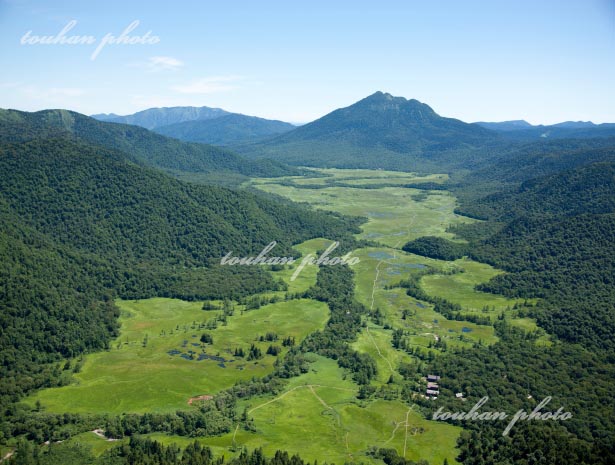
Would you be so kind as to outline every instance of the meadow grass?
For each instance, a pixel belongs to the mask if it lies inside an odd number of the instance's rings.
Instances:
[[[301,258],[293,263],[285,266],[284,270],[272,272],[274,276],[284,281],[288,287],[287,291],[277,293],[281,295],[287,292],[292,293],[299,293],[304,292],[316,283],[316,278],[319,268],[318,266],[306,266],[301,269],[299,273],[295,275],[295,271],[301,262]],[[320,238],[309,240],[292,247],[301,253],[302,258],[310,254],[316,254],[320,250],[326,249],[333,241],[328,239]],[[270,254],[267,256],[274,256]],[[336,254],[330,255],[335,256]]]
[[[481,341],[487,344],[495,343],[497,339],[492,326],[483,326],[465,321],[449,320],[433,310],[433,305],[408,296],[403,288],[386,289],[385,286],[395,285],[401,280],[408,277],[408,273],[427,267],[442,269],[450,268],[450,263],[419,256],[392,249],[382,248],[364,248],[356,251],[354,255],[360,258],[361,262],[354,267],[357,299],[371,310],[380,310],[387,325],[394,329],[403,329],[409,336],[410,344],[426,348],[438,338],[446,341],[447,345],[470,347],[473,343]],[[399,360],[404,359],[396,355],[394,359]],[[382,330],[391,334],[393,330]],[[393,350],[389,343],[387,349]]]
[[[454,303],[458,303],[466,310],[481,312],[484,307],[491,307],[500,312],[517,303],[523,303],[525,299],[510,299],[503,296],[474,290],[477,284],[486,282],[503,272],[487,264],[476,262],[468,258],[464,258],[454,261],[464,272],[451,275],[430,275],[422,278],[421,285],[428,294],[442,297]]]
[[[357,385],[349,379],[335,361],[312,354],[307,354],[312,360],[309,372],[290,380],[288,387],[282,394],[249,399],[246,405],[256,426],[256,432],[240,429],[219,437],[198,439],[219,453],[231,454],[230,447],[251,449],[262,447],[266,455],[273,455],[278,448],[300,454],[304,460],[315,460],[339,463],[352,460],[369,464],[382,464],[366,454],[371,446],[395,448],[400,455],[413,459],[424,458],[433,463],[440,463],[446,458],[454,464],[456,441],[461,429],[444,423],[427,420],[403,402],[378,400],[362,403],[356,399]],[[189,441],[184,438],[167,437],[164,441],[185,444]]]
[[[249,362],[233,355],[234,349],[240,347],[247,352],[252,343],[260,347],[264,355],[270,343],[255,341],[257,337],[274,330],[280,338],[292,336],[299,342],[308,334],[324,326],[328,318],[328,308],[324,303],[303,299],[266,305],[258,309],[242,313],[238,307],[226,326],[220,325],[214,330],[199,329],[199,325],[215,318],[219,311],[201,311],[202,302],[187,302],[171,299],[156,298],[138,301],[118,301],[121,310],[121,335],[113,342],[109,351],[92,354],[86,357],[81,372],[75,375],[76,382],[68,386],[40,391],[32,400],[39,400],[49,412],[109,413],[165,411],[187,408],[187,398],[204,394],[213,394],[231,386],[237,381],[264,376],[272,371],[275,357],[266,355],[260,360]],[[204,350],[208,355],[221,356],[228,360],[223,368],[214,360],[187,360],[178,355],[168,355],[172,349],[185,353],[191,349],[198,355]],[[199,341],[201,334],[206,332],[213,336],[214,345],[202,345]]]
[[[236,381],[264,375],[272,371],[273,357],[265,356],[262,360],[250,363],[237,358],[223,368],[211,360],[194,361],[167,354],[173,349],[184,353],[193,349],[196,357],[204,348],[207,354],[232,359],[235,348],[242,347],[246,351],[253,342],[265,352],[269,344],[255,342],[254,338],[274,329],[279,337],[294,336],[298,342],[309,333],[324,326],[328,317],[328,310],[325,304],[305,299],[279,303],[242,313],[243,306],[235,305],[235,314],[228,318],[228,326],[223,326],[220,322],[214,331],[202,327],[220,315],[221,311],[202,311],[203,302],[186,302],[174,299],[155,298],[138,301],[116,301],[121,310],[121,334],[111,345],[111,350],[86,356],[81,372],[74,376],[75,382],[68,386],[44,390],[28,399],[29,404],[39,400],[48,411],[89,413],[106,412],[112,413],[158,411],[167,411],[186,408],[188,397],[214,393],[233,385]],[[291,281],[297,262],[271,274],[287,283],[288,291],[266,292],[257,296],[283,298],[286,293],[302,293],[315,283],[318,266],[307,266]],[[304,256],[326,247],[332,241],[319,237],[294,246]],[[214,345],[201,345],[199,338],[205,332],[212,333]],[[221,308],[221,301],[208,301]]]
[[[439,174],[419,175],[415,173],[409,172],[378,170],[336,169],[334,168],[326,169],[304,168],[316,174],[315,177],[307,176],[290,176],[275,178],[256,178],[246,182],[245,185],[268,184],[277,184],[290,182],[297,186],[308,185],[334,185],[338,183],[363,185],[376,184],[397,184],[401,185],[411,183],[422,183],[431,182],[440,184],[449,179],[448,175],[444,174]]]
[[[298,202],[306,202],[319,209],[334,211],[350,215],[365,217],[369,220],[362,227],[362,233],[357,236],[361,239],[369,239],[391,247],[399,248],[409,241],[425,235],[437,235],[454,240],[454,235],[446,231],[449,226],[461,223],[475,222],[475,220],[455,214],[456,198],[446,191],[427,191],[398,187],[388,187],[377,189],[367,189],[343,187],[328,187],[320,189],[305,189],[279,184],[271,180],[265,182],[254,181],[253,186],[265,191],[286,197]],[[415,182],[417,178],[406,173],[403,183]],[[363,176],[371,176],[375,171],[357,170],[370,172],[359,174]],[[418,194],[426,195],[421,199],[417,198]],[[314,178],[324,181],[329,178]],[[375,180],[381,182],[382,177]],[[360,183],[360,177],[355,179]],[[433,175],[433,180],[438,175]]]

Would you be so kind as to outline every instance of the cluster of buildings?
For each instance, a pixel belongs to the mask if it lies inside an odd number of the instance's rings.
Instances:
[[[440,380],[440,376],[431,374],[427,376],[427,383],[426,396],[436,398],[439,394],[439,385],[436,383]]]
[[[438,382],[440,381],[441,377],[438,375],[431,374],[427,376],[427,382],[426,397],[435,400],[440,393]],[[455,394],[456,398],[462,401],[466,400],[462,391]]]

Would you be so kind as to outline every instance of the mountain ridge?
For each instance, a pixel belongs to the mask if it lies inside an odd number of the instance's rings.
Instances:
[[[274,176],[296,174],[294,170],[286,167],[276,162],[247,160],[232,151],[204,144],[190,143],[184,142],[155,133],[139,126],[105,122],[68,110],[56,109],[30,113],[13,110],[0,110],[0,142],[23,142],[36,138],[58,136],[70,136],[91,144],[128,153],[143,164],[170,172],[201,173],[229,172],[244,175]]]
[[[174,107],[153,107],[128,115],[117,115],[113,113],[91,115],[91,117],[104,121],[109,122],[137,125],[151,130],[158,127],[186,121],[203,120],[211,119],[219,117],[230,113],[219,108],[215,108],[204,106],[200,107],[188,106],[178,106]]]
[[[273,120],[233,113],[211,119],[187,121],[157,127],[153,130],[160,134],[179,139],[188,142],[195,142],[223,146],[264,138],[293,130],[295,126],[289,123],[277,120]]]
[[[207,107],[180,106],[176,107],[154,107],[131,114],[122,116],[113,113],[105,114],[103,113],[90,116],[104,122],[136,125],[151,130],[160,134],[187,142],[195,142],[221,146],[225,146],[235,143],[255,141],[294,129],[295,125],[278,120],[273,120],[231,112],[218,108]]]
[[[596,138],[611,137],[615,136],[615,123],[606,123],[596,124],[590,121],[566,121],[550,125],[532,125],[523,120],[518,120],[514,121],[492,122],[476,122],[475,124],[495,131],[507,138],[518,140],[553,139],[576,138]]]

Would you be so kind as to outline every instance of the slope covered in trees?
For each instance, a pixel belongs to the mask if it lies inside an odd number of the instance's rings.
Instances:
[[[244,159],[231,151],[203,144],[187,143],[157,134],[137,126],[104,122],[68,110],[48,110],[32,113],[9,110],[0,110],[0,142],[24,142],[35,138],[68,137],[90,144],[127,153],[143,164],[173,172],[177,171],[195,173],[231,172],[249,176],[275,176],[295,174],[297,172],[271,160],[252,161]]]
[[[474,207],[473,213],[504,220],[523,216],[573,216],[583,214],[592,214],[611,213],[615,212],[615,162],[603,162],[588,165],[577,169],[569,170],[551,176],[536,178],[522,183],[520,187],[512,192],[496,194],[484,198],[479,205]]]
[[[473,255],[478,259],[493,264],[511,273],[499,276],[481,286],[481,290],[500,293],[511,296],[540,297],[546,300],[535,312],[540,325],[563,340],[573,343],[580,343],[591,350],[603,350],[614,354],[615,346],[612,335],[615,331],[615,315],[612,304],[615,300],[615,220],[615,214],[588,214],[568,218],[548,219],[516,219],[474,251]]]
[[[498,190],[504,185],[511,185],[516,187],[519,183],[544,176],[553,175],[593,163],[615,161],[615,138],[603,139],[570,139],[525,143],[521,145],[505,144],[485,157],[478,157],[476,161],[468,166],[472,170],[462,177],[458,176],[464,186],[491,183],[494,190]]]
[[[615,299],[615,254],[615,162],[598,162],[525,181],[514,190],[507,190],[462,203],[459,212],[486,219],[487,223],[457,226],[454,231],[469,240],[470,245],[462,245],[439,238],[420,238],[405,245],[404,250],[440,259],[454,259],[466,254],[479,261],[491,264],[508,272],[480,286],[481,290],[519,297],[540,297],[543,302],[535,314],[540,324],[550,332],[569,342],[582,344],[587,348],[611,351],[615,350],[611,336],[615,331],[615,314],[612,310],[612,303]],[[466,185],[460,189],[466,192],[466,198],[472,198],[467,192],[475,186]]]
[[[448,173],[454,175],[455,180],[474,184],[490,182],[507,184],[521,182],[537,176],[553,174],[592,162],[614,160],[615,139],[608,132],[601,138],[576,137],[575,129],[566,134],[566,138],[511,139],[487,128],[438,115],[431,107],[418,101],[377,92],[347,107],[335,110],[319,119],[281,135],[259,142],[234,145],[235,150],[250,158],[270,158],[294,165],[324,167],[380,169]]]
[[[441,239],[421,238],[406,244],[404,249],[429,256],[455,258],[451,252],[460,248],[472,258],[507,271],[478,286],[478,290],[514,297],[540,298],[537,304],[519,315],[534,317],[539,326],[553,336],[552,344],[546,346],[538,342],[538,334],[513,328],[502,314],[495,325],[500,340],[489,348],[479,344],[471,349],[453,350],[429,364],[429,371],[444,374],[438,406],[451,413],[460,409],[453,393],[464,392],[472,404],[487,394],[492,410],[509,412],[532,411],[538,400],[552,395],[557,405],[542,410],[555,411],[559,405],[574,414],[572,420],[551,425],[540,423],[518,423],[509,437],[501,437],[505,424],[464,421],[465,432],[460,437],[460,461],[467,465],[503,463],[596,464],[610,464],[615,454],[613,447],[614,416],[605,413],[614,410],[612,391],[615,368],[615,313],[612,306],[615,301],[615,172],[611,149],[591,149],[537,153],[535,146],[528,148],[514,171],[515,159],[504,160],[502,165],[472,173],[457,189],[463,200],[458,211],[482,218],[485,222],[457,226],[451,230],[470,242],[462,245]],[[509,184],[503,186],[492,183],[499,178]],[[540,150],[553,149],[554,144],[546,144]]]
[[[161,173],[140,167],[118,152],[93,147],[63,139],[50,139],[3,147],[0,168],[5,175],[0,180],[0,191],[12,210],[31,225],[60,241],[91,252],[109,254],[143,260],[157,259],[189,265],[204,264],[206,257],[219,257],[231,250],[238,254],[252,251],[277,239],[284,246],[307,238],[327,234],[346,234],[347,223],[307,209],[268,200],[252,194],[213,187],[204,187],[181,183]]]
[[[114,297],[141,298],[158,295],[188,299],[231,298],[280,287],[268,274],[257,267],[219,265],[219,258],[232,251],[234,256],[257,255],[270,241],[277,240],[276,255],[289,256],[292,243],[323,235],[345,237],[357,227],[357,221],[263,198],[249,193],[183,183],[156,171],[139,165],[123,153],[89,145],[65,137],[2,145],[0,150],[0,212],[2,219],[0,250],[2,264],[0,292],[1,321],[0,340],[2,392],[10,401],[34,388],[58,381],[51,368],[42,367],[41,363],[77,355],[85,351],[104,348],[117,331]]]

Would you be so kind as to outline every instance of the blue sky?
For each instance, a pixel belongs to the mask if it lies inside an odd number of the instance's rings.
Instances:
[[[67,108],[88,114],[106,112],[125,114],[156,106],[201,105],[294,122],[307,122],[379,90],[425,102],[440,114],[467,121],[525,119],[535,124],[574,120],[615,123],[615,4],[614,0],[542,1],[332,1],[291,2],[285,1],[66,1],[0,0],[0,107],[32,111],[47,108]],[[21,43],[23,35],[55,36],[73,20],[77,22],[65,36],[91,36],[96,43],[88,45],[48,45]],[[129,35],[142,37],[148,32],[160,40],[154,44],[107,44],[93,61],[90,57],[108,32],[118,37],[134,20],[140,23]]]

